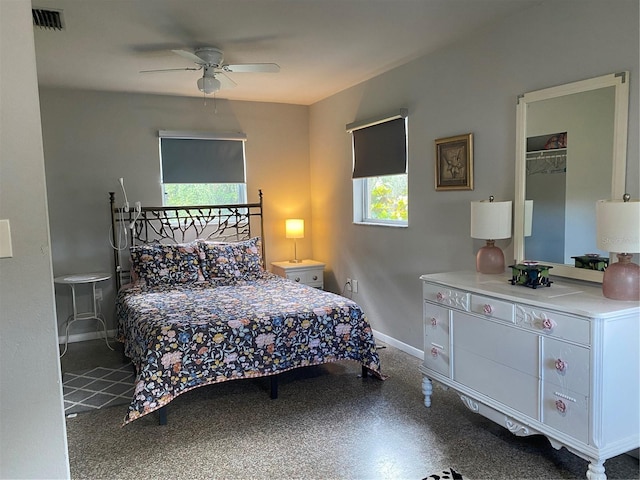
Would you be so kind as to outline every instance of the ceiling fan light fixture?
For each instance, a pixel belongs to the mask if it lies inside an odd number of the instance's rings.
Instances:
[[[197,85],[199,90],[205,94],[209,94],[214,93],[220,90],[221,84],[219,80],[214,77],[207,76],[203,76],[197,80]]]

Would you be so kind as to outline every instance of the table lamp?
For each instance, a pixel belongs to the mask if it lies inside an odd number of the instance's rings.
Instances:
[[[619,300],[634,301],[640,300],[640,266],[631,262],[632,253],[640,252],[640,200],[630,201],[630,196],[625,194],[622,201],[617,200],[601,200],[596,203],[597,248],[617,254],[618,262],[612,263],[605,269],[602,284],[603,295],[608,298]]]
[[[501,249],[495,245],[495,239],[511,238],[511,231],[512,201],[494,202],[494,197],[490,196],[489,201],[477,201],[471,202],[471,237],[486,240],[486,245],[479,249],[476,258],[476,270],[481,273],[490,274],[499,274],[504,273],[505,269],[504,255]]]
[[[290,238],[294,240],[294,259],[289,261],[292,263],[300,263],[300,260],[297,259],[297,250],[296,239],[300,238],[304,238],[304,219],[286,219],[285,226],[286,238]]]

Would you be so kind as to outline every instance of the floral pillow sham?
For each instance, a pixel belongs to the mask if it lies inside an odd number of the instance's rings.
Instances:
[[[134,246],[130,247],[132,278],[135,283],[140,283],[151,286],[162,285],[171,285],[198,282],[204,280],[200,266],[198,246],[195,242],[193,243],[169,245],[154,244]]]
[[[261,252],[262,248],[261,240],[258,236],[248,240],[232,243],[214,243],[201,241],[197,243],[200,251],[200,263],[204,278],[209,281],[232,280],[255,280],[262,277],[264,271]]]

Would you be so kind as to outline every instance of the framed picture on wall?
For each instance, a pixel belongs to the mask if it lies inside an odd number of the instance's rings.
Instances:
[[[454,190],[473,190],[473,134],[470,133],[462,135],[437,139],[435,141],[436,155],[435,174],[435,187],[437,191]]]

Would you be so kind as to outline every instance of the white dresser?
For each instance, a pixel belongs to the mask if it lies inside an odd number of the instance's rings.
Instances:
[[[564,447],[590,462],[586,476],[591,480],[605,480],[604,463],[608,458],[636,449],[640,444],[640,354],[640,303],[606,300],[599,285],[554,279],[552,286],[533,289],[508,283],[509,275],[483,275],[473,271],[423,275],[424,361],[421,367],[426,407],[431,406],[432,380],[456,390],[467,407],[501,425],[516,435],[544,434],[556,449]]]

